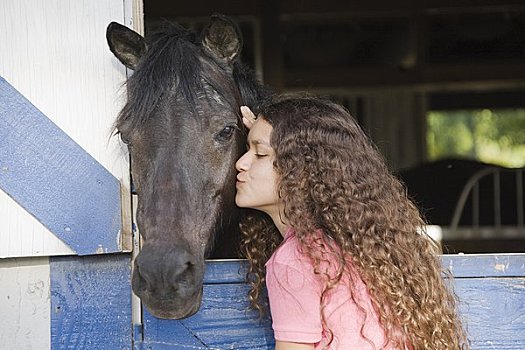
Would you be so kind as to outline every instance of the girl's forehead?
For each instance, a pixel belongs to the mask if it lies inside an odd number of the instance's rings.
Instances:
[[[268,122],[263,119],[258,119],[254,123],[250,129],[248,136],[248,141],[249,143],[270,145],[270,139],[271,133],[273,128]]]

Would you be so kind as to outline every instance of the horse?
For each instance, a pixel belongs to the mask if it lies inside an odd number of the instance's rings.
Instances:
[[[180,319],[188,317],[198,311],[201,303],[205,259],[210,256],[226,258],[238,257],[239,233],[238,229],[239,211],[234,202],[236,170],[233,165],[245,149],[246,133],[240,114],[240,106],[245,105],[257,110],[257,103],[268,95],[268,91],[238,59],[243,45],[240,30],[233,20],[223,15],[213,15],[200,35],[175,23],[166,23],[165,28],[145,38],[132,30],[115,22],[108,24],[106,35],[109,48],[119,61],[134,72],[126,81],[127,101],[116,119],[115,130],[129,149],[133,186],[138,196],[136,219],[142,242],[141,249],[133,264],[132,289],[152,315],[159,318]]]

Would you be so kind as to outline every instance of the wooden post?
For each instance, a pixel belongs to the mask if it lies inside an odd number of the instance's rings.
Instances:
[[[282,45],[280,35],[279,7],[277,0],[268,0],[264,1],[260,0],[256,2],[260,20],[260,35],[262,51],[263,82],[277,92],[282,91],[284,88]]]

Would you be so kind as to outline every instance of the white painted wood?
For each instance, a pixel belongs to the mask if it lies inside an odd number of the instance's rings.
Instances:
[[[0,5],[0,74],[116,177],[122,180],[124,189],[129,189],[128,159],[126,150],[115,137],[111,137],[112,124],[122,106],[124,90],[121,86],[126,77],[126,72],[122,65],[114,58],[107,45],[105,35],[107,25],[112,21],[131,25],[132,7],[130,1],[114,0],[70,1],[62,0],[1,0]],[[0,257],[73,254],[73,252],[5,194],[0,190]]]
[[[362,127],[379,149],[394,170],[400,169],[415,165],[425,160],[426,151],[425,132],[426,100],[423,92],[408,88],[392,88],[388,89],[373,89],[364,91],[344,90],[319,89],[310,91],[321,96],[326,96],[347,108],[355,118],[359,120]]]
[[[0,258],[16,256],[41,256],[62,255],[75,254],[72,250],[59,239],[48,231],[47,229],[2,191],[0,191],[0,217],[3,223],[0,227]]]
[[[49,259],[45,257],[34,258],[0,259],[0,314],[2,318],[0,329],[0,350],[11,350],[18,349],[37,350],[50,349],[50,274]]]
[[[425,137],[422,125],[425,119],[424,97],[421,93],[408,89],[391,89],[386,91],[381,90],[370,92],[362,95],[363,103],[363,110],[364,128],[393,168],[398,169],[407,167],[417,164],[423,160],[425,155]]]

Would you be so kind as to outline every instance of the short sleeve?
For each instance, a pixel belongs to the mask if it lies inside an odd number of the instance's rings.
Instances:
[[[321,287],[314,277],[312,266],[303,259],[295,259],[291,258],[279,259],[274,257],[267,263],[266,280],[274,333],[276,340],[293,342],[318,343],[322,337],[322,328],[320,306]]]

